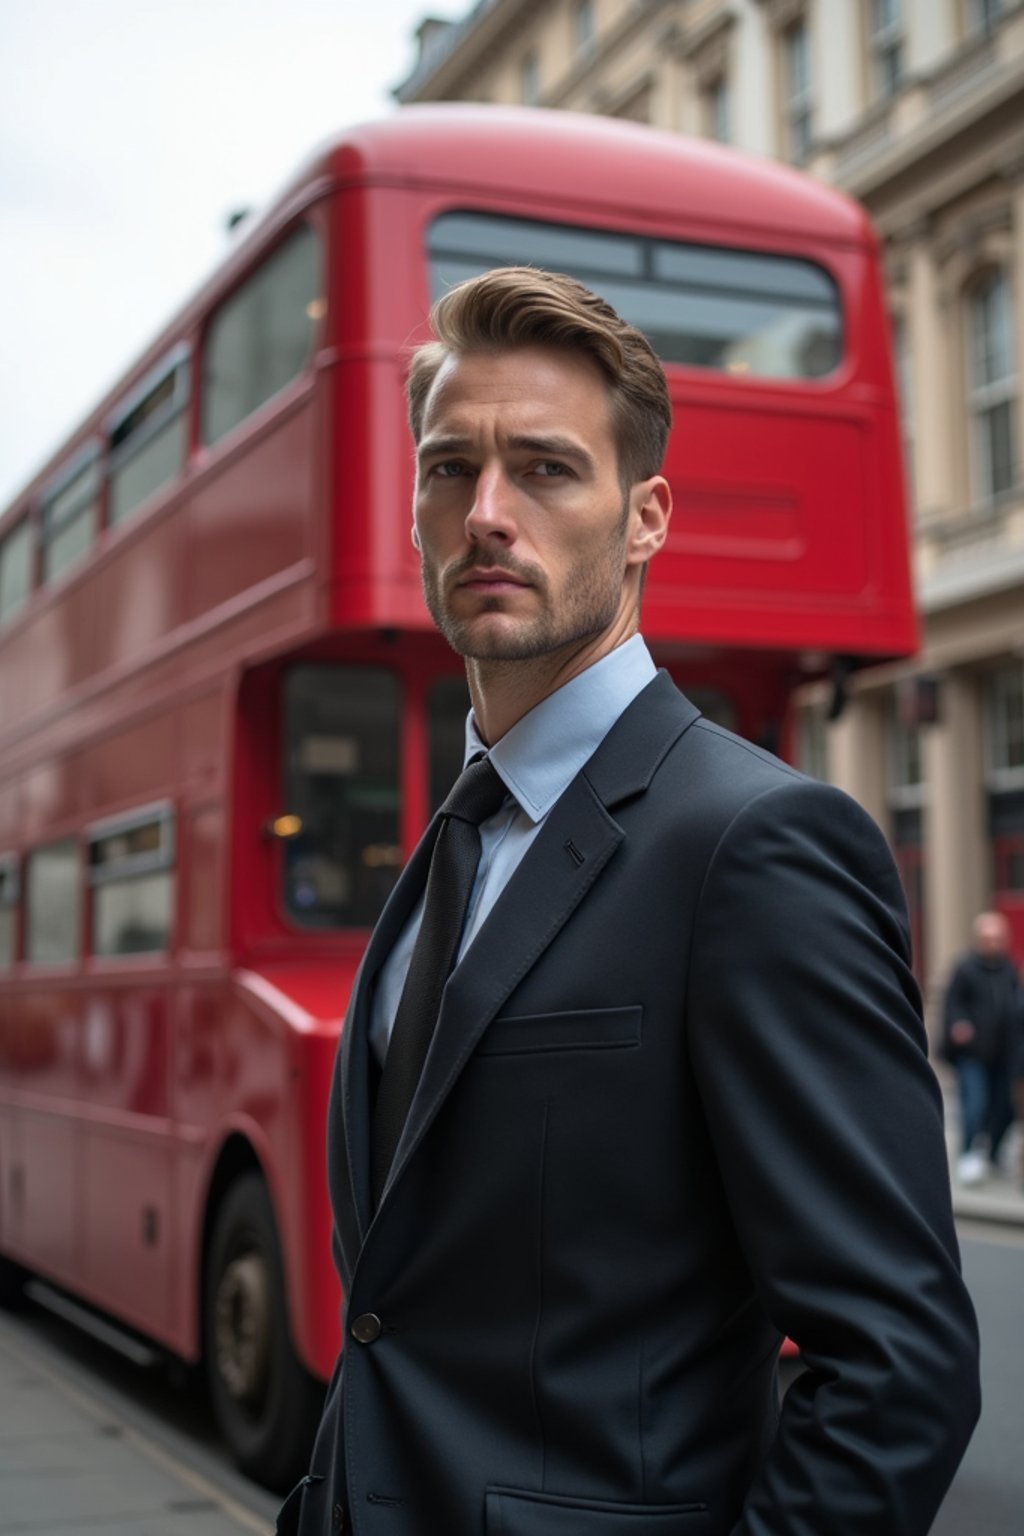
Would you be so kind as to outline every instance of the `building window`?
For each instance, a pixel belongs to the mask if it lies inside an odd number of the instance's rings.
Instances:
[[[172,808],[163,804],[90,827],[88,834],[88,874],[92,892],[92,953],[104,957],[161,953],[171,947],[174,889],[174,829]]]
[[[988,677],[985,692],[987,750],[989,779],[993,787],[1024,785],[1024,663],[1017,662],[995,669]]]
[[[1002,0],[968,0],[968,12],[969,28],[971,32],[980,32],[988,35],[994,30],[1000,19],[1003,8]]]
[[[321,288],[318,242],[311,227],[303,225],[275,250],[211,318],[204,343],[202,419],[204,443],[214,444],[301,373],[308,358],[316,326],[326,310]]]
[[[870,0],[871,11],[870,26],[870,48],[872,77],[875,96],[884,100],[894,95],[899,90],[903,75],[904,41],[902,10],[902,0]]]
[[[899,404],[904,467],[908,492],[913,503],[914,497],[913,474],[913,402],[909,331],[909,323],[905,316],[894,315],[891,322],[893,361]]]
[[[0,969],[10,969],[16,958],[16,922],[19,894],[18,861],[14,855],[0,857]]]
[[[913,679],[910,685],[898,694],[890,716],[888,766],[889,802],[894,809],[920,806],[924,796],[922,727],[910,717],[912,707],[904,707],[904,701],[913,701]]]
[[[27,602],[31,589],[32,565],[32,542],[30,521],[25,517],[5,534],[0,542],[0,623],[11,617]]]
[[[93,447],[75,461],[44,494],[41,511],[42,577],[44,582],[52,581],[88,553],[93,541],[101,486],[100,463],[97,449]]]
[[[79,843],[73,838],[67,838],[31,852],[26,861],[26,934],[25,957],[30,964],[42,965],[65,964],[75,961],[79,951],[80,911]]]
[[[596,30],[593,0],[577,0],[574,10],[574,39],[576,48],[581,51],[588,48],[593,42]]]
[[[108,430],[110,447],[107,518],[110,525],[123,521],[152,494],[179,474],[185,458],[189,372],[187,353],[181,348],[147,378],[111,419]]]
[[[786,156],[793,164],[802,165],[809,159],[812,137],[812,114],[809,34],[806,23],[802,18],[786,29],[781,35],[784,135]]]
[[[521,98],[524,104],[531,106],[539,104],[540,96],[540,76],[539,59],[536,51],[531,51],[522,60],[520,72],[521,86]]]
[[[726,76],[720,75],[710,82],[702,93],[704,113],[704,130],[707,136],[723,143],[729,143],[731,139],[731,114],[729,84]]]
[[[1016,409],[1016,378],[1013,341],[1013,317],[1009,284],[1003,271],[992,271],[971,288],[968,298],[969,410],[972,422],[973,471],[977,499],[987,503],[1014,489],[1016,478],[1016,455],[1014,417]]]
[[[288,673],[284,688],[285,805],[295,830],[283,840],[283,898],[288,917],[302,928],[372,927],[394,883],[402,863],[399,826],[400,692],[396,676],[382,668],[299,665]]]

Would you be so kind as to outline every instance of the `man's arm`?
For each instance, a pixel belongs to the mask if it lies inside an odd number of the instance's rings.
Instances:
[[[979,1409],[976,1323],[960,1274],[950,1204],[940,1094],[929,1065],[899,880],[881,833],[856,804],[833,789],[793,778],[745,806],[722,837],[706,876],[694,940],[690,1010],[690,1050],[738,1236],[767,1314],[799,1345],[806,1370],[787,1395],[778,1433],[733,1536],[925,1536],[976,1422]]]

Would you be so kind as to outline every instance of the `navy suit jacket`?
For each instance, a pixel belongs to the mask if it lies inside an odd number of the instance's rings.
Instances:
[[[339,1051],[327,1139],[337,1262],[346,1298],[344,1358],[332,1380],[309,1476],[287,1500],[278,1529],[290,1536],[619,1536],[924,1536],[978,1416],[977,1329],[960,1274],[950,1207],[940,1096],[928,1063],[899,880],[881,833],[853,801],[706,721],[661,673],[628,709],[559,801],[449,982],[428,1059],[380,1206],[370,1209],[368,1005],[375,978],[422,888],[437,824],[432,824],[393,893],[363,960]],[[778,1409],[776,1354],[783,1334],[798,1342],[806,1369]]]

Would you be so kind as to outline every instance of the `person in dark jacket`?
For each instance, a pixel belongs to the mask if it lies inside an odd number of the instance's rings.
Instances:
[[[974,947],[954,968],[945,999],[943,1053],[956,1072],[961,1108],[961,1153],[957,1167],[958,1177],[963,1184],[978,1183],[985,1175],[987,1165],[997,1166],[1001,1145],[1014,1119],[1011,1092],[1011,1057],[1016,1045],[1019,986],[1016,968],[1009,953],[1010,931],[1004,915],[985,911],[974,920]]]

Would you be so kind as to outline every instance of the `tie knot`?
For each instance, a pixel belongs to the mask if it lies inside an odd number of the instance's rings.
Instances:
[[[476,826],[496,813],[507,794],[506,787],[487,757],[479,757],[469,764],[459,778],[441,808],[443,814]]]

